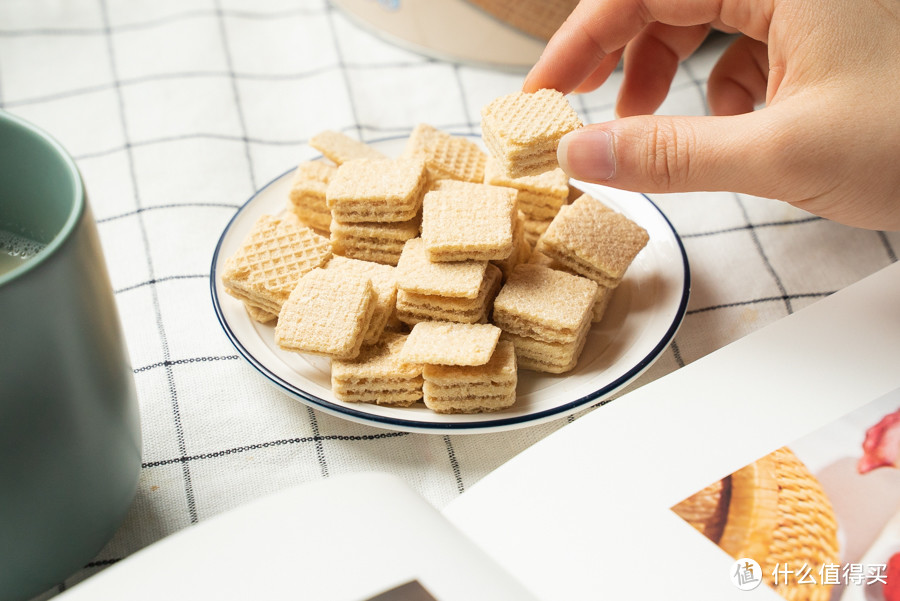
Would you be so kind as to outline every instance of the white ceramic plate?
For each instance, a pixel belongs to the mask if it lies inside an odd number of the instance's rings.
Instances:
[[[646,196],[578,182],[573,183],[647,229],[651,240],[634,261],[613,296],[602,323],[593,325],[576,369],[564,375],[550,375],[520,370],[516,404],[501,412],[466,415],[443,415],[434,413],[420,403],[407,409],[337,401],[330,391],[330,362],[327,358],[282,351],[273,342],[273,326],[259,324],[249,318],[240,302],[224,292],[220,277],[225,260],[235,252],[260,215],[280,213],[286,206],[293,168],[265,186],[245,203],[226,227],[215,250],[211,270],[211,295],[219,322],[239,353],[274,385],[308,405],[343,418],[388,429],[420,432],[467,433],[517,428],[565,416],[611,396],[649,367],[667,347],[685,314],[690,286],[688,261],[682,243],[668,220]],[[405,146],[406,138],[392,138],[371,143],[388,156],[397,156]]]

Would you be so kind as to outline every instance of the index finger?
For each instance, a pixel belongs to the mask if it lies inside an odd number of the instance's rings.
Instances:
[[[765,39],[769,18],[765,11],[771,10],[771,2],[762,2],[756,11],[752,0],[582,0],[548,43],[543,53],[523,83],[523,91],[532,92],[542,88],[554,88],[565,94],[570,93],[596,71],[606,57],[622,48],[648,24],[655,21],[676,26],[688,26],[712,23],[723,23],[757,39]]]

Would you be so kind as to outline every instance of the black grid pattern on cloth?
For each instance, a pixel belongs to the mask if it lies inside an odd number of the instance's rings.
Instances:
[[[130,349],[140,401],[145,443],[140,488],[129,518],[106,548],[77,574],[41,598],[47,598],[166,535],[270,491],[348,471],[375,469],[397,473],[439,508],[497,466],[576,417],[507,433],[458,437],[390,432],[346,422],[302,405],[275,392],[237,357],[215,322],[208,296],[208,268],[215,242],[227,222],[252,192],[298,162],[316,155],[306,141],[327,127],[367,140],[408,134],[422,120],[450,132],[478,133],[481,106],[494,97],[518,89],[522,76],[435,61],[394,47],[358,27],[324,0],[191,0],[172,4],[146,0],[71,0],[63,12],[39,3],[17,2],[14,14],[0,14],[0,106],[49,130],[71,151],[85,176]],[[682,236],[692,266],[693,288],[687,315],[678,335],[656,364],[630,388],[660,377],[764,325],[793,312],[897,260],[898,234],[844,228],[774,201],[727,193],[652,196]],[[705,47],[680,67],[662,113],[705,114],[705,79],[725,39]],[[601,90],[572,98],[586,123],[612,119],[620,71]]]

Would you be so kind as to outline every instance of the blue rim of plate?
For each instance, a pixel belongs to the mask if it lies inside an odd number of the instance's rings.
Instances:
[[[218,241],[212,257],[210,273],[210,285],[212,301],[217,318],[226,335],[241,356],[267,379],[285,392],[327,412],[346,416],[351,419],[394,430],[417,431],[421,432],[486,431],[512,426],[523,426],[531,422],[539,423],[556,416],[562,417],[576,410],[587,407],[597,399],[601,400],[633,380],[649,367],[667,347],[675,335],[685,315],[691,287],[691,278],[687,254],[681,239],[671,222],[661,209],[647,195],[641,194],[659,214],[671,231],[680,253],[684,275],[684,281],[680,301],[674,317],[666,332],[655,346],[638,362],[620,377],[591,393],[553,408],[510,418],[497,418],[481,421],[451,422],[432,422],[402,419],[376,415],[332,402],[309,393],[284,380],[272,372],[242,345],[223,314],[216,286],[216,269],[221,248],[228,233],[234,223],[254,200],[270,186],[292,172],[292,167],[271,180],[251,196],[237,211],[225,227]],[[394,136],[380,139],[371,142],[383,142],[398,139],[405,136]]]

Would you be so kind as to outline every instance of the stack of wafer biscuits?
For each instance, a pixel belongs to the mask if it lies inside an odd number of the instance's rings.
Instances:
[[[571,271],[590,279],[608,289],[616,288],[637,255],[647,244],[649,237],[647,231],[623,215],[611,209],[598,200],[588,195],[582,195],[571,204],[563,207],[536,243],[536,251],[545,255]]]
[[[332,219],[331,212],[326,203],[326,191],[330,180],[336,171],[336,166],[320,161],[306,161],[299,165],[294,174],[289,195],[289,208],[303,223],[320,232],[328,232]]]
[[[433,322],[423,322],[414,326],[404,346],[401,357],[407,361],[423,364],[423,399],[426,407],[438,413],[468,413],[497,411],[513,405],[516,399],[517,372],[515,351],[511,343],[499,341],[501,330],[490,324],[464,324]]]
[[[590,325],[597,291],[597,284],[591,280],[538,265],[526,264],[516,266],[496,297],[493,308],[492,322],[503,330],[502,338],[514,344],[519,365],[523,368],[550,373],[563,373],[574,368],[583,348]]]
[[[327,203],[332,212],[331,239],[335,253],[349,257],[396,265],[404,242],[418,235],[421,205],[427,181],[424,159],[420,156],[392,159],[354,159],[340,165],[329,183],[326,195]]]
[[[399,320],[412,326],[422,321],[438,320],[462,323],[477,323],[487,321],[494,296],[499,288],[502,275],[499,269],[485,261],[431,262],[427,256],[424,242],[420,237],[407,242],[397,266],[397,292],[396,315]]]
[[[466,138],[452,135],[426,124],[419,124],[414,129],[408,139],[404,155],[409,156],[419,155],[424,157],[431,182],[445,179],[480,183],[483,179],[485,164],[487,156],[475,142]]]
[[[483,138],[489,152],[497,161],[502,170],[512,178],[537,174],[558,167],[556,152],[559,141],[563,135],[582,126],[580,118],[561,93],[550,89],[542,89],[532,93],[517,92],[497,98],[484,106],[481,112],[481,123]]]
[[[614,289],[602,285],[598,285],[595,301],[592,310],[592,323],[599,323],[603,319],[612,296]],[[527,260],[528,263],[551,268],[578,276],[581,276],[555,260],[550,258],[539,251],[533,251]]]
[[[401,354],[408,336],[399,333],[385,332],[375,344],[364,346],[357,358],[349,360],[333,360],[331,366],[331,376],[332,390],[337,399],[346,402],[359,402],[400,407],[407,407],[422,399],[423,393],[422,365],[402,360]]]
[[[253,318],[264,323],[273,321],[301,277],[306,273],[324,263],[332,255],[328,240],[303,224],[290,212],[281,217],[264,215],[259,218],[237,251],[226,261],[222,279],[226,291],[243,302]]]

